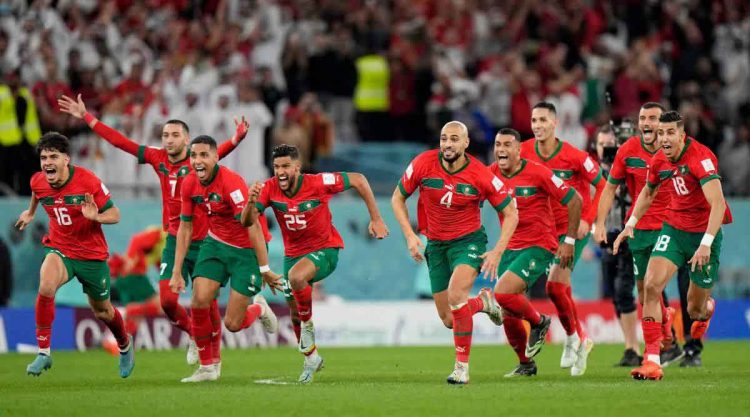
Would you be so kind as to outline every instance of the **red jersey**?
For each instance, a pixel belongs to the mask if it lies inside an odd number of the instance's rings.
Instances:
[[[31,177],[31,188],[35,197],[49,215],[49,233],[42,238],[43,245],[59,250],[62,254],[71,259],[82,260],[108,260],[108,246],[100,223],[86,219],[82,213],[81,206],[84,201],[86,192],[92,194],[95,202],[101,213],[114,206],[110,198],[110,192],[97,176],[90,171],[79,166],[69,165],[69,179],[60,188],[52,188],[41,171],[36,173]]]
[[[203,185],[193,171],[185,177],[182,186],[181,194],[182,202],[180,219],[184,221],[191,221],[197,213],[202,211],[208,218],[208,236],[228,245],[240,248],[253,248],[247,228],[240,223],[241,213],[248,200],[248,188],[241,176],[227,168],[217,164],[214,168],[211,179],[207,184]]]
[[[183,180],[191,171],[189,157],[173,163],[169,161],[168,155],[165,149],[161,148],[139,145],[112,128],[98,121],[93,128],[94,132],[113,145],[137,157],[140,164],[149,164],[157,175],[161,184],[163,228],[171,235],[176,236],[180,220],[181,200],[180,191]],[[192,241],[198,241],[204,239],[208,230],[208,225],[203,213],[198,210],[193,219],[193,230]],[[220,160],[228,154],[237,146],[230,141],[226,141],[219,145],[218,152]]]
[[[655,154],[647,151],[640,136],[633,136],[624,143],[617,152],[608,177],[608,182],[618,185],[625,181],[632,203],[636,201],[639,194],[647,182],[649,163]],[[664,221],[671,196],[671,189],[667,187],[662,187],[658,191],[654,201],[646,213],[638,222],[636,228],[640,230],[660,230]],[[632,204],[626,216],[629,218],[636,204]]]
[[[550,170],[544,166],[535,162],[521,159],[521,168],[516,172],[508,176],[504,175],[496,162],[489,167],[493,174],[501,178],[509,192],[515,199],[519,215],[519,223],[508,245],[508,249],[515,250],[538,246],[555,253],[558,246],[558,239],[550,201],[557,201],[566,206],[576,192]]]
[[[500,213],[512,200],[502,181],[480,162],[468,155],[466,165],[451,173],[442,166],[442,155],[438,149],[424,152],[417,156],[407,168],[398,185],[400,191],[406,198],[419,188],[420,194],[420,230],[431,240],[444,241],[456,239],[476,231],[481,227],[480,205],[486,199]]]
[[[131,270],[126,272],[133,275],[146,275],[149,264],[158,266],[161,262],[160,260],[161,254],[166,242],[166,234],[161,228],[155,227],[150,227],[145,230],[136,234],[131,239],[127,251],[127,257],[134,261]]]
[[[564,141],[557,139],[557,147],[549,158],[544,158],[539,154],[537,140],[533,139],[522,142],[521,151],[521,157],[544,165],[550,169],[569,186],[576,190],[582,198],[582,212],[581,219],[591,224],[596,217],[597,206],[593,206],[589,184],[596,185],[602,180],[602,173],[598,164],[585,152]],[[551,204],[555,218],[558,235],[566,234],[568,227],[567,206],[561,204],[554,199]]]
[[[348,189],[350,185],[347,173],[302,174],[297,179],[295,188],[291,196],[287,196],[280,188],[276,176],[265,181],[256,205],[261,213],[268,207],[272,208],[280,226],[285,248],[285,256],[296,257],[327,248],[344,248],[344,243],[332,222],[332,217],[328,203],[332,196]]]
[[[708,148],[692,138],[687,137],[683,149],[676,162],[670,161],[662,152],[658,152],[651,160],[648,175],[648,186],[653,188],[669,180],[670,184],[664,186],[673,188],[671,200],[666,213],[665,222],[679,230],[691,232],[705,232],[708,223],[710,211],[710,206],[702,191],[702,185],[711,180],[721,178],[718,174],[718,162],[716,157]],[[726,224],[731,223],[731,213],[728,206],[722,223]]]

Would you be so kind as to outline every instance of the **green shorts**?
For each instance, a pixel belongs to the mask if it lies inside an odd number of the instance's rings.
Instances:
[[[664,222],[662,229],[656,242],[651,256],[658,256],[666,258],[679,267],[683,266],[691,259],[698,248],[704,234],[703,232],[690,232],[679,230]],[[712,288],[718,278],[719,260],[723,235],[721,228],[715,237],[711,247],[711,252],[708,264],[701,269],[690,272],[690,278],[693,283],[699,287],[706,289]]]
[[[119,298],[119,302],[124,305],[130,303],[138,303],[146,301],[157,294],[151,283],[146,275],[128,275],[119,278],[114,281],[112,285],[117,291]]]
[[[512,272],[523,280],[530,289],[541,275],[548,272],[554,258],[555,254],[546,249],[536,246],[517,250],[506,250],[503,254],[498,269],[498,276],[501,277],[507,271]]]
[[[339,248],[326,248],[296,257],[284,256],[283,273],[283,277],[284,295],[287,300],[293,299],[288,278],[289,272],[297,262],[304,258],[309,259],[316,266],[317,271],[313,279],[308,282],[313,283],[324,279],[334,272],[338,262]]]
[[[254,249],[234,247],[218,241],[208,236],[202,244],[193,273],[193,277],[202,277],[219,282],[223,288],[229,280],[231,289],[245,296],[252,297],[261,291],[262,279],[256,255]]]
[[[634,229],[634,238],[628,240],[628,246],[632,254],[633,260],[633,267],[634,275],[636,280],[644,280],[648,262],[661,230],[642,230]]]
[[[483,226],[476,231],[455,239],[447,241],[441,241],[429,240],[424,253],[427,263],[431,284],[431,289],[433,294],[444,291],[448,288],[449,283],[453,270],[460,264],[466,264],[479,271],[483,260],[479,257],[486,251],[487,237]]]
[[[589,240],[591,234],[589,233],[582,239],[577,239],[574,246],[574,255],[570,269],[573,269],[577,263],[581,255],[583,250],[586,246]],[[566,235],[559,235],[559,244],[562,245],[564,241]],[[554,256],[553,264],[560,264],[560,259]]]
[[[75,276],[82,285],[84,292],[92,299],[96,301],[108,300],[110,296],[110,272],[106,261],[92,260],[77,260],[71,259],[62,254],[59,250],[51,247],[45,247],[45,257],[50,254],[55,254],[60,257],[67,271],[69,283]]]
[[[167,235],[166,242],[161,255],[160,274],[160,280],[171,280],[176,250],[176,237],[172,235]],[[201,247],[202,241],[192,241],[189,247],[183,263],[182,276],[186,281],[186,285],[189,285],[197,259]]]

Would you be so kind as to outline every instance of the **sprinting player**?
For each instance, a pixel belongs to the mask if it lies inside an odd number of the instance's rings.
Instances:
[[[691,319],[695,320],[691,328],[691,338],[700,340],[708,328],[715,306],[711,293],[711,288],[717,279],[722,238],[721,225],[731,223],[731,214],[725,201],[717,168],[718,162],[714,154],[706,147],[694,139],[686,136],[682,117],[677,111],[667,111],[660,116],[657,132],[662,151],[657,153],[651,160],[648,173],[647,186],[642,189],[624,229],[613,244],[615,254],[625,238],[634,238],[634,229],[657,197],[660,186],[665,182],[669,182],[673,190],[663,225],[648,263],[644,281],[642,328],[646,347],[643,364],[630,372],[634,379],[661,380],[663,376],[659,353],[662,337],[662,291],[680,266],[690,264],[690,284],[688,292],[688,312]]]
[[[52,329],[55,313],[54,297],[60,287],[75,277],[81,282],[95,316],[106,324],[115,337],[119,348],[119,373],[122,378],[128,378],[134,367],[134,350],[131,337],[127,334],[122,317],[110,302],[110,279],[107,264],[108,248],[101,224],[116,224],[120,219],[119,209],[114,206],[107,188],[92,172],[70,163],[69,142],[66,137],[56,132],[49,132],[40,139],[37,149],[42,171],[33,175],[31,179],[32,196],[29,208],[20,215],[15,226],[22,230],[32,221],[38,205],[42,205],[49,217],[49,234],[42,239],[46,254],[40,273],[40,282],[36,305],[36,334],[39,351],[33,362],[27,366],[27,374],[37,376],[52,367],[52,360],[50,356]]]
[[[585,333],[579,320],[575,303],[572,297],[571,277],[572,271],[588,241],[590,228],[595,218],[599,197],[604,186],[600,167],[586,153],[555,137],[555,129],[558,123],[555,106],[546,102],[541,102],[533,106],[531,123],[535,138],[524,142],[521,147],[521,158],[540,163],[552,170],[554,174],[579,193],[582,199],[582,214],[576,235],[568,235],[568,222],[567,207],[556,200],[551,201],[560,244],[575,244],[574,258],[566,267],[561,266],[559,259],[555,259],[549,273],[546,291],[556,308],[561,323],[567,335],[560,363],[561,368],[571,368],[571,376],[580,376],[585,373],[588,355],[593,347],[593,342]],[[592,202],[589,184],[596,186],[596,193]]]
[[[657,139],[656,130],[659,122],[659,118],[665,109],[660,103],[648,102],[643,105],[639,112],[638,123],[639,135],[631,137],[618,149],[599,203],[594,239],[598,243],[603,242],[607,243],[607,232],[604,222],[611,208],[618,186],[625,183],[631,201],[635,201],[647,182],[648,164],[661,146]],[[634,238],[627,242],[633,258],[633,268],[639,303],[643,304],[643,280],[650,257],[666,216],[672,190],[664,186],[658,192],[653,202],[634,231]],[[640,364],[638,351],[632,347],[638,343],[636,337],[637,313],[635,304],[629,301],[618,307],[625,336],[627,348],[620,363],[636,366]],[[672,321],[675,313],[673,308],[665,306],[662,298],[661,306],[662,316],[663,352],[671,351],[678,347],[672,340]],[[634,208],[633,204],[625,217],[630,217]],[[680,359],[680,355],[672,355],[672,361]],[[626,291],[632,293],[632,284]]]
[[[166,241],[167,232],[158,226],[151,226],[132,236],[126,252],[123,256],[116,254],[111,255],[108,262],[113,289],[112,300],[115,304],[124,306],[124,321],[128,334],[135,336],[139,325],[143,318],[162,316],[159,296],[152,285],[147,275],[148,268],[153,265],[158,268],[161,262],[160,256]],[[112,337],[106,337],[101,345],[112,354],[118,353],[116,343]]]
[[[214,360],[219,354],[220,344],[212,343],[212,335],[216,326],[212,323],[210,309],[220,288],[229,283],[231,290],[223,324],[229,331],[236,332],[249,327],[259,316],[266,331],[274,334],[279,326],[276,317],[262,296],[257,295],[265,281],[273,288],[281,287],[279,276],[273,273],[268,266],[268,256],[264,236],[256,216],[250,216],[248,229],[240,223],[240,216],[248,201],[248,190],[245,182],[238,174],[218,164],[217,144],[213,138],[203,135],[192,139],[190,147],[190,162],[193,170],[183,181],[181,193],[182,205],[172,277],[169,284],[174,293],[185,292],[185,281],[182,275],[184,263],[194,234],[192,220],[197,213],[202,211],[207,215],[209,228],[207,236],[200,248],[194,269],[193,292],[191,307],[193,326],[192,330],[200,359],[200,366],[191,377],[182,378],[182,382],[199,382],[219,379],[221,363]],[[254,295],[256,303],[248,305]]]
[[[495,138],[494,153],[496,161],[489,169],[503,181],[509,192],[515,199],[519,214],[518,225],[501,259],[498,271],[499,280],[494,288],[495,298],[503,310],[503,323],[508,342],[519,357],[519,365],[504,376],[508,377],[537,375],[537,366],[533,359],[542,348],[551,320],[548,316],[539,314],[524,295],[525,291],[534,284],[539,277],[548,271],[557,253],[562,269],[571,263],[574,255],[574,244],[566,242],[559,244],[550,202],[554,199],[567,207],[568,229],[566,235],[571,236],[577,232],[581,214],[581,199],[577,192],[554,174],[551,170],[538,163],[521,158],[521,136],[516,130],[504,128],[499,131]],[[528,336],[522,320],[530,322],[531,330]]]
[[[191,319],[186,309],[179,304],[178,296],[168,288],[175,254],[176,236],[180,221],[181,197],[180,193],[182,181],[190,172],[190,165],[188,157],[189,127],[181,120],[168,120],[162,128],[162,148],[149,147],[140,145],[98,120],[87,111],[84,103],[79,94],[76,101],[64,95],[58,101],[61,111],[84,120],[95,133],[116,147],[138,158],[139,164],[149,164],[157,175],[161,184],[163,228],[169,233],[161,257],[159,292],[162,309],[174,325],[190,336],[187,354],[187,362],[192,365],[198,363],[198,355],[191,331]],[[208,225],[203,213],[199,210],[193,220],[193,232],[191,244],[184,265],[183,276],[192,277],[200,246],[208,231]],[[236,127],[235,135],[219,147],[218,154],[221,159],[229,154],[246,135],[249,127],[243,116],[241,122],[235,119]],[[218,303],[214,302],[211,307],[212,320],[217,327],[214,330],[214,344],[221,345],[221,321]]]
[[[389,232],[380,215],[375,198],[366,178],[362,174],[342,172],[338,173],[302,174],[298,148],[284,144],[274,147],[272,152],[274,177],[253,187],[250,197],[260,214],[268,207],[272,208],[280,226],[285,248],[284,271],[284,296],[295,301],[301,322],[301,336],[299,340],[299,350],[305,356],[303,370],[298,381],[302,383],[312,383],[314,373],[323,367],[323,358],[318,354],[312,318],[312,284],[323,280],[335,270],[338,262],[339,250],[344,247],[343,240],[334,226],[328,202],[332,196],[353,187],[366,204],[371,219],[368,229],[371,236],[380,239],[388,236]],[[253,207],[248,205],[242,216],[242,224],[248,224]]]
[[[502,321],[500,310],[489,290],[482,290],[479,296],[469,299],[469,293],[480,270],[495,279],[498,265],[518,222],[518,214],[513,200],[501,180],[490,172],[482,163],[465,153],[469,143],[468,130],[462,122],[450,121],[443,126],[440,137],[440,149],[423,152],[410,163],[392,196],[392,207],[403,232],[412,258],[419,262],[427,260],[433,296],[439,315],[446,327],[453,329],[456,358],[454,370],[447,378],[449,384],[467,384],[469,380],[469,362],[474,314],[481,311],[488,313],[495,323]],[[481,222],[480,204],[486,199],[504,218],[500,239],[492,249],[486,251],[487,237]],[[429,240],[423,256],[419,249],[424,245],[410,226],[406,199],[418,189],[420,193],[419,225]]]

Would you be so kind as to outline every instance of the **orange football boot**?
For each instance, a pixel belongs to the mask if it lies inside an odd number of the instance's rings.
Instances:
[[[630,374],[634,379],[639,380],[660,380],[663,378],[663,374],[662,367],[654,362],[648,360],[644,360],[641,366],[632,370]]]
[[[707,317],[705,321],[694,321],[692,324],[690,334],[691,332],[691,338],[695,340],[700,340],[705,334],[709,326],[710,322],[715,310],[715,301],[712,297],[707,300]]]

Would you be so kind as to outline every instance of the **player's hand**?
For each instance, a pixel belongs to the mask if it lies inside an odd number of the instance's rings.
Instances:
[[[235,133],[232,139],[232,143],[236,145],[244,139],[249,129],[249,124],[243,115],[239,121],[237,117],[234,118],[234,122],[236,127]]]
[[[67,113],[79,119],[83,119],[87,111],[84,102],[83,103],[81,93],[77,97],[77,101],[63,94],[57,101],[61,112]]]
[[[24,230],[32,221],[34,217],[35,216],[29,212],[31,211],[27,210],[24,210],[19,217],[16,223],[15,222],[15,227],[19,229],[20,230]]]
[[[704,266],[708,264],[710,258],[711,250],[710,246],[700,245],[688,263],[691,265],[691,271],[696,271],[696,266],[698,267],[697,271],[702,271]]]
[[[98,208],[95,202],[94,203],[93,195],[89,193],[85,193],[85,199],[81,206],[81,210],[84,217],[89,220],[93,221],[97,221],[99,213],[98,212]]]
[[[249,187],[248,192],[248,196],[249,204],[253,205],[257,202],[262,190],[263,186],[263,184],[259,182],[255,182]]]
[[[613,254],[617,254],[619,252],[619,248],[623,241],[627,238],[634,238],[634,227],[626,225],[623,230],[618,236],[615,241],[613,245]]]
[[[481,268],[480,273],[485,273],[485,276],[489,276],[490,280],[493,281],[497,279],[497,275],[499,263],[502,256],[503,251],[498,251],[493,249],[484,253],[479,257],[484,260]]]
[[[383,239],[389,235],[389,230],[383,221],[381,217],[370,221],[368,228],[371,237],[379,239]]]
[[[569,268],[572,263],[574,256],[575,249],[575,245],[571,244],[563,243],[558,248],[556,256],[560,261],[559,267],[562,269]]]
[[[276,294],[276,290],[283,291],[283,283],[281,275],[277,274],[272,271],[268,271],[270,272],[262,273],[263,284],[268,285],[274,295]]]
[[[603,242],[606,243],[604,244],[608,243],[607,238],[606,227],[604,223],[602,222],[597,222],[595,226],[595,230],[593,235],[595,243],[600,244]]]
[[[185,292],[185,287],[186,287],[184,278],[182,277],[181,273],[177,272],[178,273],[173,273],[171,280],[170,278],[169,286],[172,292],[177,294]]]
[[[578,234],[577,239],[580,240],[585,238],[586,236],[590,231],[591,227],[589,223],[583,220],[580,220],[578,230]]]
[[[418,262],[423,262],[424,258],[420,249],[424,249],[424,245],[421,240],[416,234],[412,233],[411,235],[406,237],[407,242],[407,246],[409,250],[411,256],[414,260]]]

